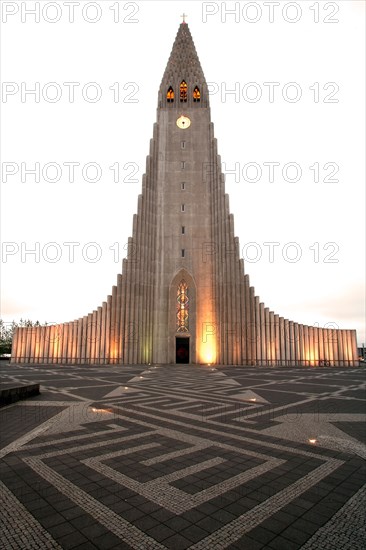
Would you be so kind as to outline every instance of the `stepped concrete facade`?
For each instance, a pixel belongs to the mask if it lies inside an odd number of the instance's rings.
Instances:
[[[18,329],[14,338],[11,361],[15,363],[110,364],[188,363],[246,365],[321,365],[354,366],[358,364],[355,330],[336,330],[303,325],[276,314],[261,302],[244,271],[244,263],[239,254],[239,242],[234,233],[234,220],[231,214],[211,119],[207,86],[188,25],[184,22],[180,25],[159,91],[157,116],[138,203],[127,258],[123,260],[122,271],[105,302],[91,313],[75,321],[52,326]]]

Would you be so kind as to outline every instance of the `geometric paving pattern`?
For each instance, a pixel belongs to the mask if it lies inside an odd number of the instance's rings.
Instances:
[[[172,366],[24,366],[2,365],[0,371],[3,382],[40,382],[42,395],[0,409],[0,498],[2,533],[0,548],[111,549],[262,549],[364,549],[366,544],[364,521],[366,496],[365,375],[363,368],[279,368]]]

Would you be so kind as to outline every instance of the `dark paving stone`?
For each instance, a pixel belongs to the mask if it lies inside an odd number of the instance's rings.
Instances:
[[[164,540],[164,546],[172,550],[185,550],[185,549],[190,547],[192,542],[188,539],[179,534],[176,534]]]
[[[160,542],[164,541],[166,539],[175,535],[175,531],[171,529],[165,525],[157,525],[147,531],[147,534],[156,540]]]
[[[81,544],[82,544],[89,541],[89,540],[80,533],[76,531],[58,539],[57,542],[61,545],[63,549],[68,550],[79,548]]]
[[[362,443],[366,444],[366,428],[364,422],[334,422],[333,424],[344,432]],[[366,401],[364,407],[364,412],[366,408]],[[366,395],[365,398],[366,400]]]
[[[275,550],[299,550],[299,544],[279,536],[272,540],[266,547]]]
[[[75,533],[77,532],[75,528],[69,523],[65,521],[64,522],[57,525],[51,526],[50,525],[48,530],[49,530],[52,535],[55,539],[58,539],[71,533]]]
[[[47,420],[62,411],[64,407],[55,406],[55,407],[40,406],[35,403],[32,405],[20,405],[8,407],[4,407],[0,409],[0,448],[2,448],[29,432],[34,429]],[[32,398],[27,401],[30,403],[33,398]]]
[[[124,548],[122,547],[128,548],[128,545],[124,545],[122,541],[116,536],[112,533],[108,533],[101,536],[97,537],[93,540],[93,543],[97,546],[98,550],[110,550],[116,547],[117,546],[122,544],[123,546],[120,546],[120,548]]]
[[[247,534],[248,537],[262,544],[267,544],[272,540],[275,538],[275,534],[271,531],[266,529],[262,526],[260,526],[253,529],[249,532]]]
[[[227,550],[260,550],[266,548],[266,546],[262,543],[251,538],[247,536],[243,536],[235,543],[227,547]],[[287,550],[284,546],[282,550]]]

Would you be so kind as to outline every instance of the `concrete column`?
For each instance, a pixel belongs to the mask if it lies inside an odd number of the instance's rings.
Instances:
[[[37,328],[36,336],[37,354],[37,362],[39,365],[42,361],[42,358],[43,352],[41,348],[41,346],[43,338],[43,334],[42,327],[40,326],[38,327]]]
[[[87,365],[91,364],[92,360],[92,354],[91,349],[92,343],[91,345],[92,335],[92,315],[90,312],[87,317],[87,331],[86,350],[86,354],[85,361]]]
[[[339,330],[333,330],[332,338],[333,354],[333,358],[334,366],[339,366],[338,346],[338,344]]]
[[[264,303],[260,303],[260,324],[261,330],[260,328],[261,348],[261,366],[266,366],[267,358],[266,338],[265,325],[265,318]]]
[[[143,333],[142,320],[142,311],[141,313],[142,303],[143,275],[141,263],[142,261],[142,249],[141,249],[143,241],[141,216],[142,202],[142,196],[139,194],[138,201],[138,213],[136,217],[135,246],[137,246],[135,253],[135,293],[134,316],[136,325],[137,335],[136,343],[134,341],[133,358],[133,363],[137,364],[141,363],[141,353]],[[117,286],[117,304],[116,325],[119,333],[118,318],[118,283]],[[119,362],[117,358],[115,362]]]
[[[286,363],[286,354],[285,337],[286,339],[285,332],[285,321],[283,317],[279,317],[279,328],[280,348],[280,365],[285,367]]]
[[[131,351],[132,341],[131,335],[133,332],[133,327],[134,321],[132,313],[132,308],[133,304],[132,299],[133,287],[132,289],[133,281],[131,280],[132,274],[132,264],[127,261],[126,282],[126,319],[124,344],[124,363],[129,364],[131,363]],[[110,356],[112,356],[112,350],[113,342],[112,344],[112,337],[110,343],[111,349]],[[111,313],[113,310],[113,300],[111,300]],[[113,314],[111,314],[111,324],[113,324]],[[131,240],[129,239],[128,245],[131,246]],[[111,334],[113,330],[113,326],[111,326]]]
[[[270,340],[271,336],[270,329],[269,308],[264,308],[265,324],[265,335],[266,355],[266,366],[269,366],[271,363],[271,345]]]
[[[107,301],[107,305],[106,326],[106,339],[105,350],[106,364],[110,364],[110,353],[111,329],[110,324],[111,326],[111,308],[112,296],[108,294]]]
[[[334,329],[327,329],[328,335],[328,343],[329,357],[330,365],[333,366],[334,366],[333,344],[334,336]]]
[[[122,273],[123,271],[122,280],[122,301],[123,305],[121,319],[120,337],[121,361],[124,365],[126,362],[126,342],[128,322],[127,305],[128,301],[127,278],[127,262],[125,258],[123,261]],[[147,318],[151,319],[150,318],[151,313],[150,309],[152,304],[151,292],[147,302]],[[148,321],[149,327],[150,329],[150,321]],[[107,334],[107,328],[106,330],[106,336]]]
[[[101,325],[102,307],[98,307],[96,311],[96,331],[95,352],[95,363],[99,365],[101,364],[100,352],[101,344]]]
[[[308,327],[309,345],[309,366],[315,366],[315,359],[314,340],[314,327],[310,326]]]
[[[309,336],[309,327],[306,325],[304,325],[304,340],[305,358],[305,362],[306,366],[309,366],[310,364],[310,355]]]
[[[18,341],[17,346],[17,362],[20,363],[22,362],[22,356],[23,338],[23,330],[22,328],[18,328],[17,331],[18,335],[17,337]]]
[[[324,362],[324,338],[323,329],[321,328],[320,327],[318,331],[319,345],[319,359],[318,364],[320,364],[323,360]]]
[[[107,303],[103,301],[102,305],[101,324],[101,339],[100,354],[101,364],[105,364],[105,352],[106,330],[106,321],[107,307]],[[120,358],[121,356],[121,350],[120,352]],[[121,338],[119,340],[121,343]]]
[[[299,339],[299,365],[303,366],[305,364],[304,361],[304,336],[303,325],[301,324],[298,325]]]
[[[246,321],[245,298],[245,290],[244,267],[244,261],[241,259],[239,263],[240,265],[240,278],[239,282],[240,294],[241,312],[240,323],[241,349],[241,357],[240,364],[247,364],[247,346]],[[262,336],[262,346],[264,341]],[[263,316],[264,314],[264,308],[263,310]],[[263,350],[262,352],[262,358],[263,356]]]
[[[50,334],[50,327],[45,325],[44,330],[44,363],[48,363],[49,358],[49,354]]]
[[[116,328],[115,332],[116,348],[116,362],[120,364],[122,360],[121,349],[121,342],[120,338],[121,328],[122,303],[122,275],[118,273],[117,278],[117,294],[116,317]],[[101,337],[102,319],[102,309],[101,307],[100,324],[100,335]]]
[[[67,335],[68,333],[67,342],[67,353],[66,351],[67,358],[67,362],[68,364],[72,364],[72,355],[73,335],[73,323],[68,321],[67,326],[68,324]]]
[[[26,327],[25,332],[26,330],[26,335],[25,354],[25,363],[29,363],[30,357],[31,339],[31,327]]]
[[[252,354],[251,364],[254,365],[256,364],[256,328],[255,307],[255,303],[254,288],[250,286],[250,311],[251,333],[251,356]]]
[[[270,352],[271,366],[275,365],[275,338],[274,317],[274,312],[270,310],[269,314],[269,318],[270,338]]]
[[[291,361],[290,354],[290,343],[289,338],[290,340],[289,329],[289,320],[285,318],[284,322],[284,326],[285,346],[285,362],[286,366],[290,366]]]
[[[246,326],[247,344],[246,342],[247,354],[247,364],[250,365],[252,364],[252,329],[250,325],[251,321],[250,308],[250,295],[249,276],[245,274],[245,296]]]
[[[116,357],[117,353],[116,346],[116,316],[117,306],[117,287],[113,285],[112,290],[111,313],[110,341],[110,356],[111,364],[116,364]],[[131,352],[131,357],[129,357],[129,364],[132,360],[132,349]],[[133,302],[131,306],[133,309]]]
[[[80,365],[81,363],[82,352],[83,344],[83,318],[79,318],[77,322],[77,364]]]
[[[80,360],[80,364],[84,365],[86,363],[87,333],[87,316],[84,316],[81,320],[81,343]]]
[[[55,355],[56,340],[55,325],[50,325],[49,329],[50,329],[49,335],[50,337],[49,343],[48,360],[49,363],[52,364],[54,363]]]
[[[342,330],[343,340],[343,348],[345,360],[345,364],[347,367],[351,366],[350,359],[350,354],[348,337],[347,330]]]
[[[347,346],[347,365],[350,367],[354,366],[353,363],[353,357],[352,342],[351,337],[350,330],[344,330],[345,334],[346,332]]]
[[[92,329],[91,350],[91,363],[95,365],[96,359],[96,351],[97,331],[97,312],[95,309],[92,314]]]
[[[148,300],[148,296],[147,291],[148,287],[147,282],[147,274],[148,266],[147,262],[149,253],[148,248],[148,241],[150,232],[150,213],[149,209],[150,197],[146,187],[146,177],[143,178],[142,191],[141,213],[139,213],[141,220],[141,233],[142,237],[140,246],[141,246],[140,256],[141,282],[141,296],[139,304],[139,313],[141,321],[142,341],[139,347],[139,353],[138,362],[144,364],[149,362],[148,354],[149,342],[149,328],[148,315],[149,313],[147,308]],[[124,303],[122,290],[123,284],[121,280],[121,308]],[[119,348],[121,350],[121,342]],[[119,355],[122,357],[120,351]]]
[[[255,316],[256,338],[256,363],[259,367],[260,366],[262,362],[261,345],[261,324],[260,313],[259,298],[257,295],[255,298]]]
[[[11,354],[11,358],[10,363],[17,363],[18,361],[19,354],[18,350],[19,336],[19,329],[15,329],[14,333],[13,334],[12,345]]]
[[[300,350],[299,331],[299,323],[294,323],[294,335],[295,355],[295,364],[296,366],[300,365]]]
[[[358,354],[357,343],[357,338],[356,331],[354,330],[350,330],[351,346],[353,358],[353,361],[352,366],[358,366],[359,364]]]
[[[277,366],[281,364],[280,335],[280,330],[279,315],[275,313],[274,318],[274,322],[275,342],[275,363]]]
[[[291,366],[296,364],[295,357],[295,352],[294,329],[294,325],[293,321],[289,321],[289,340],[290,358],[290,362]]]
[[[235,252],[233,260],[233,267],[235,276],[234,280],[235,288],[233,299],[234,299],[235,327],[234,358],[234,364],[238,365],[241,361],[241,323],[242,319],[240,303],[240,297],[241,289],[240,282],[242,274],[241,269],[241,265],[239,259],[239,239],[235,237],[234,240],[234,246]],[[259,312],[259,297],[256,312],[256,317],[258,313],[258,320],[256,319],[258,325],[257,332],[258,337],[257,346],[260,345],[260,340],[259,336],[260,332],[259,327],[260,323]],[[259,357],[261,357],[260,350],[257,349],[257,362]],[[234,235],[234,220],[232,216],[232,231]]]
[[[78,329],[78,321],[74,320],[73,323],[73,339],[72,352],[73,364],[77,364],[77,349]]]
[[[324,349],[324,361],[329,361],[329,338],[328,329],[324,328],[323,331],[323,337],[324,345],[323,343]]]
[[[62,364],[67,364],[68,360],[68,350],[69,328],[69,323],[67,322],[68,323],[64,323],[63,335],[62,348],[62,355],[61,360]]]
[[[31,364],[33,364],[38,361],[35,360],[36,348],[36,343],[35,339],[36,327],[31,327],[30,336],[30,348],[29,363]]]
[[[343,366],[345,365],[344,360],[343,341],[342,335],[342,331],[339,331],[338,334],[338,352],[339,366]]]

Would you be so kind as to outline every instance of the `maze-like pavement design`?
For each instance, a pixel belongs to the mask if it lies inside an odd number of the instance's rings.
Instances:
[[[317,369],[183,366],[115,366],[91,367],[2,365],[0,372],[4,383],[40,382],[42,395],[0,409],[1,444],[0,448],[1,548],[6,549],[194,549],[304,549],[362,549],[366,547],[365,518],[366,401],[364,368],[321,368]]]

